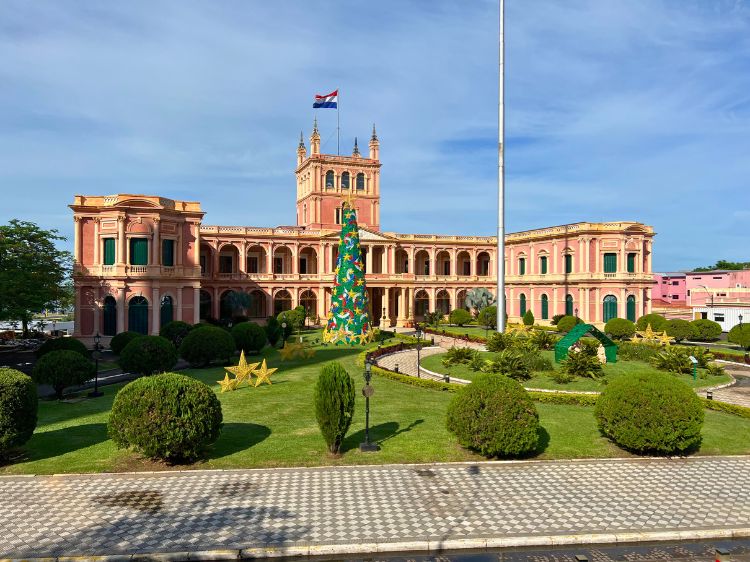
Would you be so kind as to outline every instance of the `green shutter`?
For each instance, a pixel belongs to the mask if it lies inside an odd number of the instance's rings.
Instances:
[[[103,265],[115,265],[115,238],[105,238],[104,241],[104,252]]]
[[[548,299],[547,295],[542,295],[541,300],[541,318],[546,320],[549,316],[548,303]]]
[[[525,275],[525,259],[523,258],[519,258],[519,263],[518,261],[519,267],[519,275]]]
[[[633,322],[637,321],[636,320],[636,305],[635,296],[631,295],[627,297],[627,319]]]
[[[634,273],[635,271],[635,260],[636,254],[634,253],[630,253],[628,254],[627,255],[627,272],[630,273]]]
[[[565,273],[572,273],[572,255],[566,253],[565,258]]]
[[[572,295],[568,294],[567,296],[566,294],[565,305],[565,314],[568,315],[572,316],[574,313],[574,301]]]
[[[130,265],[148,265],[148,239],[142,238],[131,238],[130,243]]]
[[[519,298],[519,316],[523,316],[526,312],[526,298],[524,294],[521,294]]]
[[[540,264],[541,274],[546,274],[547,272],[547,258],[548,257],[544,256],[540,258]]]
[[[604,253],[604,273],[617,273],[617,254],[613,253]]]
[[[162,265],[170,267],[174,266],[174,240],[168,239],[162,240]]]

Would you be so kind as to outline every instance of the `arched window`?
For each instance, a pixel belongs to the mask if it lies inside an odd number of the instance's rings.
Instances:
[[[128,331],[135,332],[146,335],[148,334],[148,300],[144,297],[140,296],[136,296],[130,299],[128,309]]]
[[[173,320],[174,314],[173,305],[173,301],[172,297],[167,295],[161,299],[160,314],[160,327],[164,326]]]
[[[429,312],[429,297],[426,291],[422,290],[416,291],[415,298],[414,310],[415,316],[422,318]]]
[[[519,316],[523,316],[526,312],[527,308],[526,297],[523,293],[519,295]]]
[[[542,294],[544,295],[541,295],[541,319],[545,320],[549,318],[549,307],[548,298],[546,294]]]
[[[233,291],[226,291],[220,295],[219,312],[219,319],[226,322],[231,321],[234,313],[234,304],[232,295]]]
[[[634,295],[628,295],[626,303],[627,307],[626,315],[628,320],[635,322],[636,320],[636,299]]]
[[[312,290],[305,290],[300,296],[300,303],[304,308],[306,313],[306,317],[314,319],[317,313],[317,298],[315,294]]]
[[[613,295],[608,295],[604,297],[603,304],[603,321],[606,322],[612,319],[617,317],[617,298]]]
[[[333,189],[335,186],[334,171],[330,170],[326,172],[325,181],[325,185],[327,189]]]
[[[117,307],[115,298],[111,296],[106,296],[103,302],[103,335],[108,336],[113,336],[116,334],[117,326]]]
[[[201,320],[205,320],[212,316],[212,299],[211,295],[208,291],[202,290],[200,292],[199,313],[199,317]]]
[[[256,289],[250,292],[250,306],[248,309],[248,316],[252,318],[264,318],[267,316],[266,311],[266,302],[267,298],[265,293],[261,290]]]
[[[343,172],[341,178],[341,185],[342,189],[349,189],[350,185],[350,176],[349,172]]]
[[[358,173],[356,177],[356,189],[359,190],[364,190],[365,188],[365,177],[364,173]]]
[[[450,298],[449,293],[445,290],[439,290],[436,296],[436,310],[440,312],[444,315],[448,315],[450,312]]]
[[[565,298],[565,314],[570,316],[574,315],[574,300],[572,295],[571,294],[567,294]]]
[[[291,295],[288,291],[284,290],[279,290],[276,294],[273,301],[274,309],[274,317],[284,311],[291,310],[292,306],[292,299]]]

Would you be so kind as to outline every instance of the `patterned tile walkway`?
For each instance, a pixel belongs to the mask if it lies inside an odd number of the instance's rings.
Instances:
[[[750,527],[750,456],[682,459],[637,459],[324,468],[20,477],[0,477],[0,557],[26,557],[195,551],[209,549],[343,545],[352,545],[364,552],[386,549],[395,542],[426,541],[436,547],[480,538],[493,547],[493,539],[524,537],[538,544],[549,544],[560,536],[600,534],[622,537],[629,533],[712,530],[711,533]]]

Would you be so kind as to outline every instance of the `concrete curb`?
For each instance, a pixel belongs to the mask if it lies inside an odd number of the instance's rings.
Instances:
[[[248,546],[244,548],[170,552],[136,552],[129,554],[100,554],[80,556],[1,558],[0,562],[176,562],[242,560],[284,558],[309,558],[377,553],[382,554],[389,553],[393,554],[410,552],[435,553],[446,551],[465,550],[481,551],[491,549],[577,545],[629,544],[643,542],[733,539],[750,537],[750,527],[724,529],[706,529],[639,532],[627,531],[607,533],[588,533],[560,535],[502,536],[498,537],[391,542],[296,545],[273,547]]]

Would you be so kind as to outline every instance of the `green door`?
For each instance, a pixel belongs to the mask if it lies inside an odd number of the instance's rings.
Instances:
[[[518,262],[519,274],[520,275],[525,275],[525,258],[519,258]]]
[[[566,294],[565,305],[565,314],[568,315],[572,316],[574,313],[574,303],[572,295],[568,294],[567,296]]]
[[[572,273],[572,270],[573,256],[569,254],[564,255],[565,263],[565,273]]]
[[[136,296],[129,301],[128,312],[128,330],[146,335],[148,334],[148,300],[141,296]]]
[[[115,238],[107,238],[103,240],[104,244],[104,248],[103,265],[114,265],[115,261]]]
[[[148,265],[148,239],[144,238],[130,238],[130,265]]]
[[[526,298],[525,294],[521,294],[519,297],[519,315],[522,317],[526,312]]]
[[[160,327],[163,327],[167,324],[173,320],[173,299],[169,296],[164,296],[161,301],[160,314]]]
[[[603,305],[603,319],[605,323],[610,320],[617,317],[617,298],[613,295],[608,295],[604,298]]]
[[[547,269],[548,262],[546,256],[542,256],[540,259],[540,273],[543,274],[547,274],[548,267]]]
[[[635,271],[635,264],[636,254],[634,253],[628,253],[627,256],[627,272],[630,273],[634,273]]]
[[[546,320],[549,316],[548,303],[548,299],[547,295],[542,295],[541,298],[541,318]]]
[[[637,321],[636,320],[636,300],[634,295],[629,295],[627,298],[627,319],[633,322]]]
[[[115,299],[111,296],[107,296],[104,300],[103,313],[103,335],[108,336],[113,336],[116,334],[117,324],[117,308]]]

